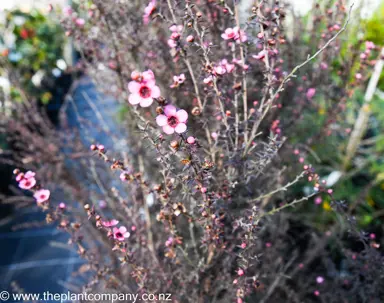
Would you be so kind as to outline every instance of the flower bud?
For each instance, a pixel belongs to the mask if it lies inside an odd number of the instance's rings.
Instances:
[[[179,142],[175,140],[176,141],[172,141],[170,144],[170,146],[174,149],[178,149],[179,145]]]
[[[201,109],[198,107],[194,107],[191,112],[193,116],[194,115],[195,116],[199,116],[201,113]]]

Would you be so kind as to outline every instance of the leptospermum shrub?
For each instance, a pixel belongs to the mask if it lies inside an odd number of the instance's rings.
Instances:
[[[71,8],[64,9],[63,26],[82,55],[82,64],[101,92],[113,96],[125,106],[124,124],[127,130],[127,145],[122,153],[119,146],[107,145],[103,141],[95,142],[81,153],[80,142],[68,140],[67,145],[79,159],[79,167],[65,173],[66,178],[55,177],[55,186],[50,179],[49,165],[42,165],[41,173],[15,171],[20,188],[30,191],[41,208],[47,212],[47,222],[57,221],[59,227],[71,234],[71,242],[89,263],[86,276],[91,280],[84,287],[89,291],[128,293],[171,293],[173,302],[379,302],[383,297],[383,259],[373,233],[369,236],[359,230],[347,202],[333,200],[334,192],[319,175],[307,156],[311,149],[303,149],[313,140],[349,139],[344,128],[332,128],[339,121],[342,125],[348,101],[356,88],[364,88],[377,55],[377,46],[363,40],[341,57],[341,40],[351,16],[344,1],[314,6],[313,30],[307,32],[297,18],[290,37],[285,30],[290,10],[279,1],[255,1],[255,5],[241,14],[239,1],[109,1],[95,0],[80,2],[76,12]],[[306,220],[305,213],[321,211],[315,205],[327,198],[335,219],[322,225]],[[308,113],[314,115],[321,110],[316,129],[308,129],[304,137],[297,136]],[[58,203],[49,187],[61,189],[75,200]],[[99,189],[79,188],[74,181],[84,175],[84,184],[96,183]],[[84,206],[82,215],[76,206],[79,201]],[[52,154],[47,157],[47,163],[55,163]]]

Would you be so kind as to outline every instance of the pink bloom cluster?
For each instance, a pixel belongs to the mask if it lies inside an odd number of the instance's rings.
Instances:
[[[185,132],[187,129],[186,123],[188,118],[188,113],[184,110],[177,110],[175,106],[171,105],[168,105],[164,107],[164,114],[161,114],[157,116],[156,120],[157,124],[163,128],[163,131],[167,134],[172,134],[175,132],[180,134],[181,133]]]
[[[237,27],[233,27],[235,28],[227,28],[223,34],[220,36],[225,40],[233,40],[237,42],[238,43],[247,41],[247,37],[245,32]]]
[[[114,219],[113,219],[109,221],[101,221],[101,225],[108,228],[113,227],[112,232],[111,230],[108,234],[109,236],[113,236],[113,238],[121,242],[130,237],[130,234],[125,226],[118,227],[120,228],[115,227],[119,222],[118,220]]]
[[[177,42],[180,38],[183,27],[182,25],[173,25],[169,28],[172,33],[169,39],[168,40],[168,44],[170,48],[176,48],[177,44]]]
[[[236,65],[229,63],[227,59],[224,59],[220,61],[219,64],[214,67],[214,70],[215,74],[219,75],[223,75],[226,73],[232,73]]]
[[[360,58],[363,60],[367,59],[369,56],[371,52],[371,50],[375,49],[375,45],[374,43],[370,41],[366,41],[365,46],[366,48],[364,52],[360,54]]]
[[[33,188],[36,184],[35,173],[31,171],[27,171],[24,175],[24,173],[19,173],[16,177],[16,181],[19,182],[19,186],[21,189],[25,189],[28,190]]]
[[[18,173],[16,177],[16,181],[19,182],[19,187],[26,190],[32,190],[35,185],[36,185],[35,172],[29,171],[25,172],[27,173]],[[40,189],[36,191],[35,190],[34,195],[33,195],[37,203],[42,203],[48,200],[50,196],[50,191],[46,189]]]
[[[146,7],[144,11],[143,20],[144,24],[148,24],[149,23],[149,19],[151,15],[155,12],[156,8],[156,0],[152,0]]]
[[[153,98],[160,98],[160,90],[156,83],[154,75],[151,70],[147,70],[141,74],[135,71],[131,75],[133,81],[129,82],[128,87],[131,94],[129,97],[129,103],[133,105],[140,104],[141,107],[149,107],[153,102]]]

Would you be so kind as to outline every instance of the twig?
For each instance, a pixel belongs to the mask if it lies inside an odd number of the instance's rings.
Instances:
[[[336,40],[339,35],[345,31],[349,23],[352,9],[354,5],[353,3],[349,9],[347,19],[344,24],[342,28],[322,47],[314,54],[312,56],[308,56],[307,60],[300,64],[295,67],[283,80],[280,84],[277,90],[272,95],[268,103],[267,107],[264,111],[261,119],[255,123],[251,132],[251,135],[245,148],[243,155],[244,156],[246,155],[249,149],[260,124],[268,112],[277,96],[283,89],[285,84],[290,80],[290,78],[294,77],[296,72],[307,64],[313,60],[320,54],[335,40]]]
[[[313,193],[307,196],[295,200],[290,203],[287,203],[280,207],[276,208],[274,208],[268,212],[262,213],[258,216],[256,221],[257,221],[266,216],[272,215],[281,211],[286,208],[293,207],[297,204],[298,204],[304,201],[307,201],[318,193],[316,192]]]
[[[249,201],[250,202],[252,202],[260,200],[271,196],[281,191],[287,191],[289,187],[295,184],[301,179],[303,178],[306,173],[306,171],[304,171],[299,175],[294,179],[294,180],[279,188],[266,194],[260,196],[256,198]]]

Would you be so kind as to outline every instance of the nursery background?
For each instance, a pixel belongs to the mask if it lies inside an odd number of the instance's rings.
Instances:
[[[53,1],[19,0],[0,2],[0,241],[0,290],[12,294],[74,293],[115,294],[138,294],[143,302],[384,302],[384,71],[384,1],[305,0],[163,0],[57,0]],[[10,296],[10,303],[23,300]],[[92,297],[82,301],[103,301]],[[77,301],[72,298],[59,299],[68,302]],[[134,302],[125,297],[121,301]]]

